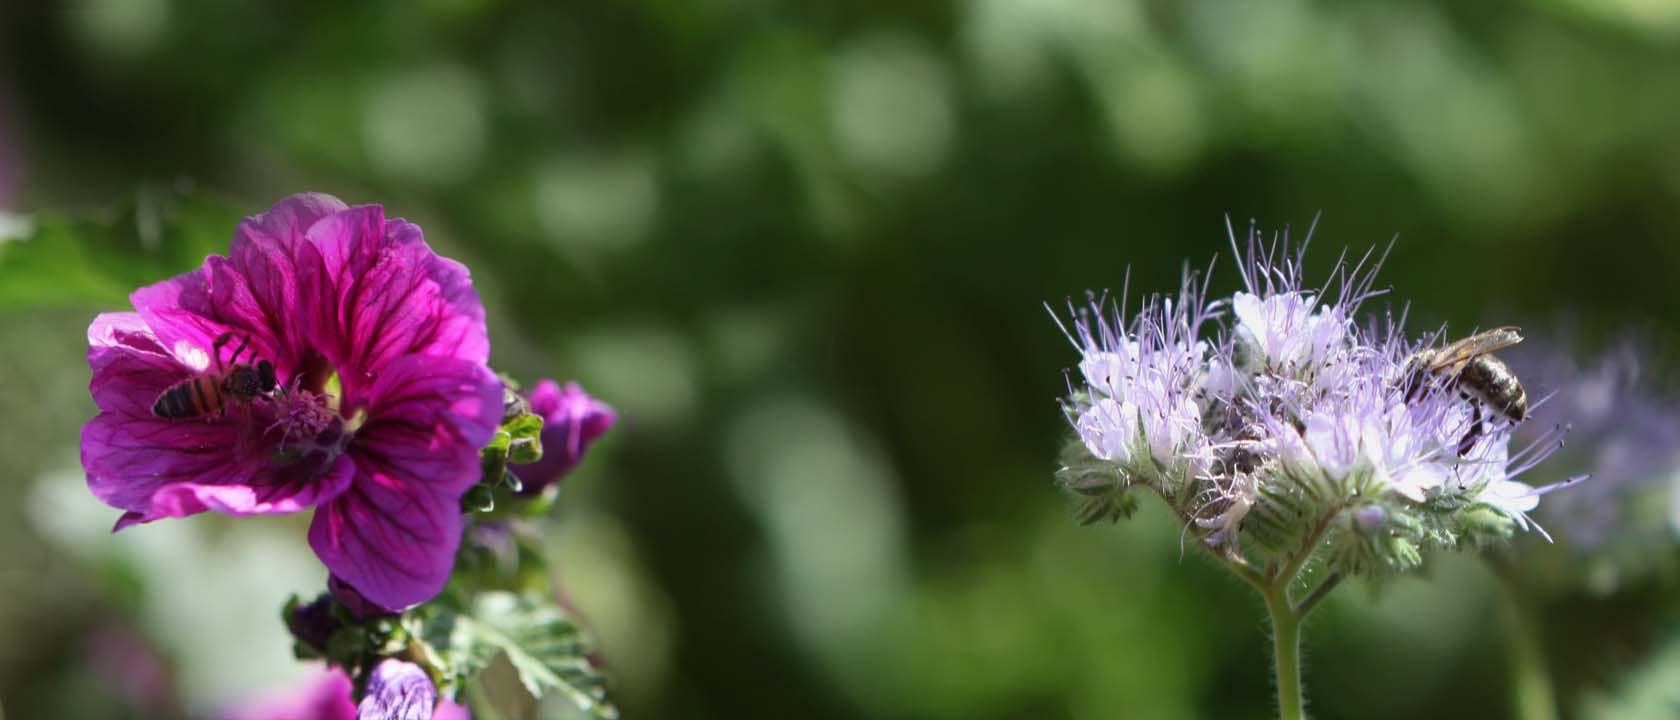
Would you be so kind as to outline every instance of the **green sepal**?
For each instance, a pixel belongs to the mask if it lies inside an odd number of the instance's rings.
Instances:
[[[514,493],[522,492],[524,488],[523,483],[518,476],[513,473],[508,471],[504,471],[501,477],[501,481],[498,486],[504,488]]]
[[[494,511],[495,506],[494,491],[492,487],[484,484],[479,484],[471,487],[461,498],[461,510],[465,513]]]
[[[503,424],[499,433],[506,433],[509,437],[507,448],[508,461],[517,464],[527,464],[536,462],[542,458],[541,432],[544,424],[542,417],[532,414],[522,414]]]

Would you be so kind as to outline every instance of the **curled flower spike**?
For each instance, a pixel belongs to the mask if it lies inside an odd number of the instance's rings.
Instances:
[[[396,611],[435,596],[448,577],[462,530],[459,499],[480,477],[478,450],[494,433],[501,415],[501,384],[486,366],[489,348],[483,309],[464,266],[432,252],[417,226],[386,216],[379,205],[351,207],[328,195],[294,195],[238,225],[227,256],[210,256],[201,269],[134,291],[134,312],[102,313],[88,329],[91,392],[101,412],[82,429],[82,460],[93,495],[124,512],[116,528],[211,510],[236,515],[289,513],[316,507],[309,542],[331,572],[378,606]],[[266,367],[273,385],[227,382],[236,374]],[[166,393],[175,393],[179,401],[158,403]]]

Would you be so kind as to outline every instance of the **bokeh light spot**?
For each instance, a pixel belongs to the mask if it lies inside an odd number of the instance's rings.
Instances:
[[[683,420],[693,413],[698,394],[695,363],[689,343],[666,329],[622,324],[610,330],[604,330],[578,338],[573,354],[579,380],[597,397],[609,399],[627,421],[637,424],[666,424]]]
[[[953,132],[952,90],[942,61],[907,36],[884,34],[868,37],[843,50],[833,62],[830,108],[834,139],[844,161],[867,171],[902,176],[924,175],[936,169],[948,154]]]
[[[444,185],[463,180],[479,165],[486,145],[488,126],[485,105],[485,93],[479,80],[470,72],[457,66],[441,66],[413,71],[377,84],[367,97],[363,115],[363,137],[371,163],[382,173],[421,184]]]
[[[143,54],[157,47],[167,32],[170,23],[171,9],[170,0],[78,0],[70,16],[74,31],[92,50],[113,56],[131,57]]]
[[[551,160],[540,172],[533,185],[533,201],[537,218],[554,242],[565,248],[585,247],[620,249],[633,246],[643,241],[656,220],[660,205],[660,191],[653,161],[641,153],[621,151],[614,153],[582,153],[565,155]]]
[[[842,419],[826,405],[808,397],[792,395],[761,402],[730,423],[727,442],[730,475],[745,504],[752,509],[768,535],[774,581],[797,637],[842,680],[862,692],[869,672],[856,661],[872,639],[870,631],[905,591],[906,581],[904,520],[890,463],[871,438]]]

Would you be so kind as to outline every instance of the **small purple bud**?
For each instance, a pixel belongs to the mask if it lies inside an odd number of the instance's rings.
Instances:
[[[432,720],[437,698],[437,690],[425,672],[415,664],[395,659],[386,659],[376,666],[369,680],[366,693],[357,709],[357,720]]]
[[[286,618],[287,627],[298,640],[321,652],[325,651],[330,637],[340,627],[340,623],[333,616],[331,611],[332,597],[323,593],[311,602],[294,606]]]
[[[1388,513],[1382,506],[1372,505],[1360,508],[1354,512],[1354,522],[1357,529],[1362,533],[1371,534],[1381,529],[1386,523]]]
[[[562,386],[550,379],[543,379],[529,393],[529,405],[531,412],[542,417],[544,421],[541,437],[543,457],[535,463],[508,466],[524,485],[520,495],[535,495],[567,474],[580,462],[589,446],[615,424],[617,416],[611,407],[589,395],[576,382],[569,382]]]
[[[364,619],[393,614],[391,611],[369,600],[353,587],[337,576],[330,576],[327,584],[328,590],[335,599],[346,607],[355,618]]]

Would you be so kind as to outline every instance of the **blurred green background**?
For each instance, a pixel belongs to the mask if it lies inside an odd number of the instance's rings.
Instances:
[[[1680,330],[1680,8],[1641,0],[1329,3],[1301,1],[982,0],[851,3],[441,0],[344,3],[89,0],[0,3],[0,211],[0,449],[0,714],[12,718],[201,716],[301,675],[276,616],[286,592],[315,593],[325,575],[303,541],[307,517],[163,522],[109,536],[116,513],[87,494],[77,459],[78,426],[90,416],[83,330],[96,311],[126,309],[125,293],[223,252],[235,221],[294,191],[324,191],[422,223],[434,248],[470,265],[490,313],[495,366],[522,378],[576,378],[624,417],[567,485],[551,535],[560,579],[597,634],[627,718],[1265,718],[1273,709],[1260,602],[1190,549],[1159,506],[1118,527],[1075,528],[1050,478],[1066,427],[1056,403],[1075,355],[1042,307],[1090,289],[1174,290],[1183,261],[1203,267],[1216,252],[1215,293],[1235,289],[1224,225],[1318,226],[1308,274],[1325,277],[1340,250],[1398,242],[1382,274],[1419,329],[1523,321],[1532,342],[1565,317],[1591,339],[1632,325],[1666,347]],[[1435,557],[1428,576],[1335,595],[1307,629],[1307,694],[1323,718],[1498,717],[1510,713],[1505,637],[1493,575],[1475,558]],[[1662,572],[1608,593],[1558,592],[1541,604],[1563,716],[1669,717],[1680,657],[1670,634],[1680,590]]]

